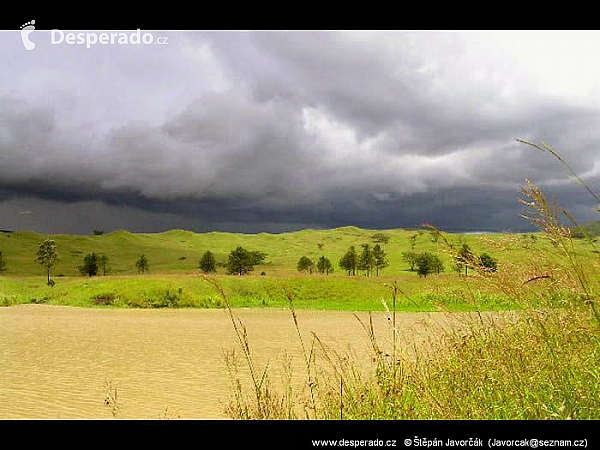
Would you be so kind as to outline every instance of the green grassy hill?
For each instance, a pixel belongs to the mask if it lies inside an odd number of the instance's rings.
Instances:
[[[55,271],[55,276],[76,276],[85,255],[91,252],[103,253],[108,256],[112,275],[136,274],[135,263],[140,254],[145,254],[149,261],[151,274],[171,274],[197,272],[201,255],[208,250],[214,253],[218,262],[224,263],[230,251],[240,245],[247,249],[265,252],[268,256],[258,272],[264,271],[269,275],[288,275],[296,272],[296,264],[301,256],[308,256],[315,261],[323,255],[330,259],[337,273],[342,272],[337,263],[352,244],[360,253],[360,245],[366,243],[374,245],[373,235],[380,232],[389,238],[389,242],[381,244],[387,254],[390,266],[382,271],[382,275],[406,273],[408,267],[401,257],[402,252],[411,251],[411,236],[417,235],[414,250],[418,252],[430,251],[437,254],[444,260],[447,272],[451,272],[451,260],[447,252],[447,247],[441,240],[434,242],[430,233],[423,230],[370,230],[353,227],[344,227],[328,230],[307,230],[277,234],[262,233],[250,234],[216,232],[200,233],[178,230],[149,234],[136,234],[125,231],[118,231],[102,235],[44,235],[26,231],[10,233],[0,233],[0,248],[7,262],[6,276],[41,276],[44,270],[35,262],[37,248],[44,239],[51,238],[56,241],[61,260]],[[463,242],[468,244],[476,255],[487,251],[500,261],[513,261],[527,256],[530,247],[551,249],[549,242],[535,234],[445,234],[448,240],[458,247]],[[580,242],[582,255],[592,255],[592,248],[584,242]],[[505,248],[500,249],[497,243],[503,243]]]
[[[99,236],[63,235],[43,235],[27,231],[11,233],[0,233],[0,248],[7,261],[7,270],[3,275],[30,276],[43,275],[43,270],[35,261],[37,248],[44,239],[51,238],[56,241],[61,260],[55,271],[55,275],[72,276],[79,275],[77,267],[82,264],[84,256],[90,252],[103,253],[108,256],[112,275],[136,274],[135,263],[140,254],[145,254],[149,261],[151,274],[187,273],[197,271],[201,255],[208,250],[214,253],[218,262],[224,263],[230,251],[240,245],[248,249],[265,252],[268,256],[258,272],[265,271],[269,276],[296,273],[296,264],[301,256],[307,256],[315,261],[323,255],[330,259],[337,274],[342,270],[338,266],[339,259],[353,244],[360,253],[360,245],[364,243],[374,244],[373,235],[380,232],[390,238],[383,246],[389,260],[389,267],[383,270],[382,275],[404,273],[408,268],[401,258],[401,253],[411,249],[410,237],[417,234],[414,250],[418,252],[428,251],[439,254],[446,262],[446,271],[451,270],[450,258],[445,254],[445,244],[433,242],[430,233],[422,230],[369,230],[352,227],[344,227],[330,230],[304,230],[296,232],[273,234],[264,233],[250,234],[216,232],[204,233],[176,230],[152,234],[136,234],[125,231],[118,231]],[[499,252],[484,242],[505,239],[507,235],[454,234],[447,237],[455,243],[467,242],[476,254],[486,251],[493,254]],[[496,255],[501,261],[504,256]]]
[[[243,307],[286,306],[287,300],[283,286],[292,291],[299,308],[327,309],[382,310],[381,298],[390,299],[389,282],[398,281],[401,285],[404,295],[398,307],[404,310],[470,309],[482,306],[487,309],[503,309],[515,306],[504,302],[501,288],[463,283],[454,271],[447,243],[442,239],[434,242],[432,234],[423,230],[370,230],[353,227],[344,227],[330,230],[305,230],[281,234],[201,233],[178,230],[152,234],[137,234],[121,231],[100,235],[44,235],[26,231],[0,234],[0,247],[7,264],[6,271],[0,273],[0,304],[33,303],[91,306],[107,301],[115,306],[154,307],[172,306],[213,307],[222,306],[214,288],[198,280],[198,265],[202,254],[208,250],[214,253],[218,263],[224,263],[230,251],[239,246],[268,254],[265,262],[247,276],[226,275],[224,267],[219,267],[217,277],[230,296],[233,305]],[[540,234],[443,234],[455,248],[466,242],[477,256],[486,251],[498,260],[499,272],[511,272],[513,263],[522,266],[560,263],[561,252]],[[348,277],[338,265],[340,258],[353,244],[360,253],[360,245],[366,243],[374,244],[375,234],[383,234],[390,240],[382,244],[390,264],[378,277]],[[445,273],[421,279],[402,259],[402,252],[410,251],[415,234],[414,249],[417,253],[427,251],[438,255],[444,261]],[[39,244],[48,237],[56,241],[61,260],[53,272],[56,287],[47,287],[44,270],[35,260]],[[89,252],[103,253],[109,256],[110,276],[85,277],[80,275],[78,269]],[[330,275],[302,275],[295,270],[300,257],[307,256],[316,261],[322,254],[331,260],[335,271]],[[585,261],[598,262],[598,256],[589,240],[578,239],[575,243],[578,255]],[[142,253],[149,259],[150,275],[138,275],[134,264]],[[535,254],[550,258],[549,262],[540,260]]]

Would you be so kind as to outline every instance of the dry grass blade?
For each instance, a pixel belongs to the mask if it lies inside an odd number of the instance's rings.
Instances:
[[[579,283],[585,294],[585,303],[589,305],[592,312],[597,321],[600,322],[600,314],[596,307],[595,300],[598,296],[592,291],[587,272],[578,261],[570,230],[560,223],[560,210],[554,203],[550,207],[542,191],[527,180],[527,186],[523,190],[524,195],[529,198],[529,202],[522,200],[523,204],[527,206],[534,212],[533,216],[523,216],[542,229],[554,243],[562,249],[578,279]],[[586,189],[600,206],[600,196],[594,192],[591,188],[551,146],[544,142],[540,145],[525,140],[517,139],[517,141],[542,151],[549,153],[565,166],[575,180]],[[565,209],[562,213],[577,226],[576,222]]]
[[[257,411],[260,418],[267,418],[267,410],[263,404],[264,398],[264,384],[267,373],[267,368],[263,369],[260,379],[257,374],[251,354],[247,331],[246,327],[241,320],[234,314],[227,296],[222,287],[217,281],[206,275],[201,275],[203,279],[207,281],[214,286],[219,293],[225,305],[236,335],[242,348],[244,355],[250,374],[256,398]]]
[[[290,289],[284,286],[284,291],[287,298],[294,324],[301,346],[308,378],[307,379],[310,392],[311,404],[311,408],[316,417],[317,414],[317,409],[315,395],[315,382],[312,369],[314,357],[314,339],[312,344],[310,353],[307,352],[299,325],[298,320],[293,301],[293,294]]]

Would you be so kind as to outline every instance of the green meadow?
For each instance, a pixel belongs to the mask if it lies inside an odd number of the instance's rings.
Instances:
[[[426,229],[367,230],[354,227],[345,227],[329,230],[306,230],[279,234],[197,233],[179,230],[150,234],[119,231],[101,235],[43,235],[26,231],[0,234],[0,248],[6,262],[6,270],[0,274],[0,303],[6,305],[24,303],[40,303],[81,306],[148,307],[224,307],[212,284],[201,278],[198,266],[201,255],[209,249],[217,260],[217,273],[212,275],[225,290],[233,307],[288,307],[287,292],[291,292],[297,308],[363,311],[381,311],[386,307],[381,300],[389,300],[391,286],[395,283],[400,291],[395,304],[397,310],[420,311],[502,310],[520,308],[519,301],[540,302],[540,284],[547,299],[560,301],[561,291],[546,290],[548,283],[538,283],[515,297],[502,279],[502,273],[521,271],[523,283],[535,268],[554,267],[565,256],[541,233],[501,234],[443,234],[439,238]],[[348,276],[337,264],[350,246],[373,245],[382,233],[388,242],[381,244],[389,264],[380,274]],[[452,250],[465,242],[476,256],[486,252],[498,260],[498,272],[491,276],[480,276],[474,269],[466,276],[460,276],[454,269]],[[265,261],[245,276],[227,275],[223,266],[230,251],[238,246],[267,253]],[[444,263],[443,273],[420,278],[402,258],[402,253],[411,251],[435,253]],[[35,260],[38,245],[46,238],[55,239],[61,260],[51,273],[55,286],[47,286],[44,270]],[[109,261],[108,274],[93,277],[82,276],[78,269],[86,255],[91,252],[108,255]],[[299,273],[296,268],[298,259],[305,255],[315,261],[323,255],[331,260],[335,270],[330,275]],[[592,242],[577,238],[574,242],[577,256],[592,265],[597,259]],[[139,275],[134,262],[143,253],[149,260],[149,273]]]

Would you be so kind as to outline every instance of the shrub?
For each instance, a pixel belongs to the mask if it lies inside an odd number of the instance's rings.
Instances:
[[[99,294],[93,297],[92,298],[93,303],[96,305],[112,305],[115,301],[117,299],[117,295],[114,293],[105,293],[103,294]]]
[[[184,303],[181,290],[174,292],[169,289],[164,290],[158,290],[152,291],[143,296],[127,300],[127,306],[135,308],[175,308],[183,305]]]
[[[85,256],[83,261],[83,265],[78,268],[80,273],[83,275],[86,275],[90,277],[97,275],[99,267],[99,259],[96,253],[90,253]]]
[[[136,267],[138,271],[138,273],[143,274],[149,271],[149,262],[147,258],[143,253],[138,259],[136,262]]]
[[[214,256],[212,252],[206,251],[201,258],[199,263],[199,267],[202,272],[206,274],[216,272],[216,261]]]
[[[480,264],[483,269],[492,272],[496,272],[497,270],[497,262],[493,257],[486,253],[482,253],[479,258],[480,260]]]

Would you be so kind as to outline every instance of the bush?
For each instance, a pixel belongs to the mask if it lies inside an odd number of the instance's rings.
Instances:
[[[117,295],[113,293],[107,293],[103,294],[99,294],[93,297],[92,298],[93,303],[96,305],[101,306],[106,305],[110,305],[114,304],[115,300],[117,299]]]
[[[146,294],[145,296],[127,300],[126,304],[128,307],[137,308],[176,308],[182,306],[184,302],[181,289],[176,292],[172,292],[170,288],[165,290],[157,290]]]
[[[171,292],[168,288],[161,297],[160,296],[151,302],[151,307],[156,308],[177,307],[180,301],[180,293]]]
[[[216,261],[214,256],[212,252],[206,251],[201,258],[199,263],[199,267],[202,272],[206,274],[216,272]]]
[[[0,307],[4,306],[4,307],[8,306],[12,306],[18,303],[15,296],[13,295],[9,296],[5,295],[0,295]]]
[[[486,253],[483,253],[480,257],[480,263],[482,268],[490,272],[496,272],[497,270],[497,262],[493,257]]]
[[[99,263],[99,259],[96,253],[90,253],[85,256],[83,261],[83,265],[78,268],[80,273],[83,275],[86,275],[90,277],[98,275]]]
[[[138,273],[143,274],[149,271],[149,262],[147,258],[143,253],[138,259],[136,262],[136,267],[138,271]]]

